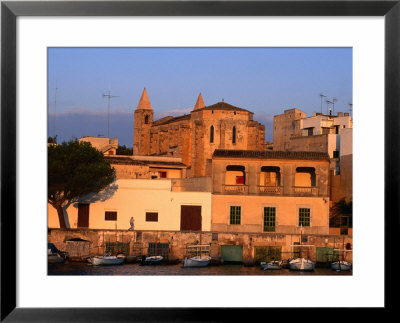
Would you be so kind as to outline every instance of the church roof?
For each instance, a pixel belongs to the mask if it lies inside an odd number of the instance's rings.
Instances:
[[[145,87],[143,91],[137,107],[136,109],[143,109],[152,110],[152,107]]]
[[[188,115],[184,115],[176,117],[166,117],[162,119],[160,119],[154,122],[153,125],[162,125],[170,123],[179,121],[188,120],[192,117],[191,116],[190,114],[186,114]],[[165,119],[164,121],[162,120]]]
[[[204,107],[205,107],[204,100],[203,102],[202,94],[200,93],[196,102],[195,107],[194,105],[194,110],[200,109]]]
[[[198,109],[196,109],[196,111],[203,110],[223,110],[238,111],[242,111],[251,113],[253,113],[247,110],[229,104],[225,102],[218,102],[218,103],[208,106]]]
[[[213,157],[218,157],[241,158],[249,158],[272,159],[300,159],[305,160],[329,160],[329,154],[322,152],[317,152],[295,151],[283,151],[261,150],[232,150],[216,149],[213,154]]]

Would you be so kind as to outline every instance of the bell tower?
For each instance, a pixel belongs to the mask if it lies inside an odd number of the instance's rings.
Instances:
[[[149,155],[150,151],[150,131],[153,121],[153,110],[147,93],[146,88],[144,88],[141,97],[134,113],[134,127],[133,150],[133,155]]]

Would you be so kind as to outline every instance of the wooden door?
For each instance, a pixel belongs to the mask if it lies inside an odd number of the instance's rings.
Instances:
[[[89,226],[89,204],[78,204],[78,228],[88,228]]]
[[[182,205],[181,208],[181,225],[180,230],[182,231],[186,230],[195,231],[201,231],[201,227],[202,223],[201,218],[201,206],[196,206]]]

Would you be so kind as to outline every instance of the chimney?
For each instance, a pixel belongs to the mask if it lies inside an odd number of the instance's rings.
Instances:
[[[343,113],[342,112],[338,112],[337,116],[340,117],[344,116],[343,115]]]
[[[344,116],[349,116],[349,113],[344,113]]]

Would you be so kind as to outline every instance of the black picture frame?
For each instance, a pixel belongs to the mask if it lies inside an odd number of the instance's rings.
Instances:
[[[385,202],[385,309],[391,309],[396,305],[394,299],[388,293],[388,284],[396,286],[398,278],[390,272],[390,255],[396,256],[393,237],[399,233],[399,150],[400,68],[400,1],[322,1],[318,1],[120,1],[75,1],[71,2],[43,1],[2,1],[1,6],[1,289],[1,321],[10,322],[83,322],[87,321],[108,322],[148,321],[159,322],[172,321],[176,322],[197,321],[236,321],[243,313],[243,308],[222,308],[212,309],[178,308],[152,308],[83,308],[79,309],[63,308],[16,308],[16,162],[16,29],[16,20],[18,16],[385,16]],[[265,315],[265,311],[253,308],[251,315]]]

